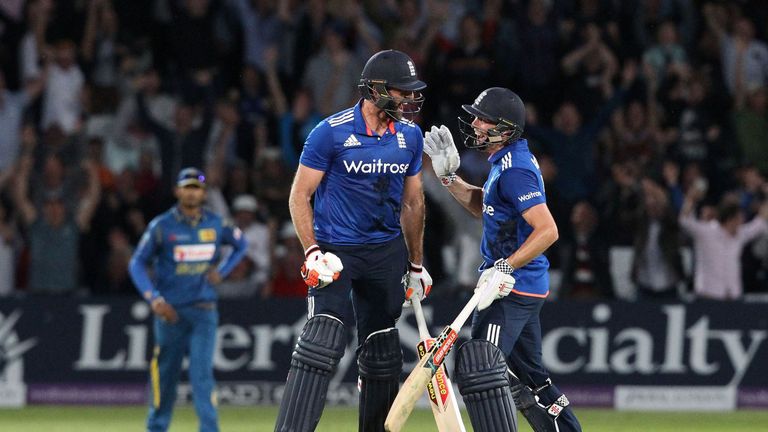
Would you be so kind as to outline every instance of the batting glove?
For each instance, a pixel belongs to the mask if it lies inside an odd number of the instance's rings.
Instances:
[[[488,307],[494,301],[508,296],[512,290],[516,281],[512,275],[514,268],[503,258],[496,261],[493,267],[487,269],[482,273],[476,286],[475,291],[482,289],[487,285],[490,285],[486,291],[486,295],[482,298],[478,304],[477,309],[482,310]]]
[[[435,173],[441,180],[446,187],[455,180],[455,172],[459,169],[460,163],[460,157],[449,130],[444,124],[439,127],[432,126],[430,131],[426,132],[424,138],[424,152],[430,156]]]
[[[405,301],[404,305],[410,305],[410,300],[415,297],[422,300],[428,295],[432,288],[433,280],[427,271],[423,266],[415,264],[409,262],[409,271],[407,275],[407,283],[405,289]]]
[[[301,274],[306,284],[311,288],[323,288],[338,279],[343,268],[342,262],[335,254],[328,252],[323,254],[317,245],[312,245],[305,252],[306,260],[301,269]]]

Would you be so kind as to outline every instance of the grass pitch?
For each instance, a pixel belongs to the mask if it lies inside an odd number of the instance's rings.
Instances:
[[[741,411],[730,413],[646,413],[580,409],[576,411],[585,432],[686,432],[748,432],[768,431],[768,411]],[[142,407],[86,407],[36,406],[17,410],[11,409],[0,409],[0,432],[143,432],[146,410]],[[223,407],[220,412],[221,432],[273,432],[277,407]],[[357,408],[329,408],[325,410],[317,432],[357,432]],[[170,432],[185,432],[198,430],[196,418],[192,407],[177,407]],[[416,410],[409,419],[404,432],[423,432],[436,431],[430,410]],[[531,432],[527,424],[521,417],[520,432]],[[466,412],[464,418],[468,431],[472,431]]]

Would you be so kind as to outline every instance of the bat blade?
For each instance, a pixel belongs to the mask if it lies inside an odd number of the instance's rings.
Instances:
[[[424,357],[420,360],[406,379],[396,397],[385,421],[385,430],[389,432],[400,432],[425,388],[437,371],[458,338],[458,333],[478,304],[483,298],[493,294],[494,285],[487,283],[477,290],[452,323],[444,329],[436,339],[435,343]]]
[[[458,337],[458,333],[449,325],[438,337],[435,343],[424,357],[418,362],[401,387],[389,412],[385,422],[385,429],[389,432],[399,432],[406,422],[418,400],[424,392],[425,388],[430,382]]]
[[[455,393],[451,382],[445,370],[445,365],[441,365],[435,374],[427,385],[427,393],[430,400],[430,404],[437,427],[439,432],[465,432],[465,429],[458,406]],[[433,344],[435,340],[430,338],[419,343],[417,350],[420,358],[424,356]]]
[[[427,363],[431,356],[425,356],[419,362],[407,378],[401,387],[391,408],[385,421],[385,430],[389,432],[400,432],[404,426],[416,403],[423,393],[425,386],[429,383],[433,376],[433,372],[431,368]]]

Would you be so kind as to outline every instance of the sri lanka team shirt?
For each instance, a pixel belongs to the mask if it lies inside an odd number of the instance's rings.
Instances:
[[[422,166],[423,137],[419,126],[407,121],[391,121],[385,133],[380,137],[366,125],[361,112],[362,99],[357,105],[325,119],[315,127],[306,140],[300,159],[302,165],[324,172],[324,176],[314,195],[314,232],[318,242],[337,245],[354,245],[382,243],[394,239],[401,234],[400,215],[405,178],[420,173]]]
[[[196,220],[192,220],[181,213],[176,206],[151,221],[140,242],[132,258],[130,265],[130,272],[137,288],[143,297],[148,300],[161,296],[170,304],[179,305],[213,301],[218,298],[215,289],[207,280],[207,273],[211,266],[218,264],[218,270],[222,277],[226,277],[242,259],[247,249],[246,241],[240,230],[208,210],[204,210],[200,218]],[[234,249],[225,259],[221,260],[221,250],[223,245],[230,245]],[[150,266],[154,267],[153,276],[147,271]]]
[[[491,267],[496,260],[509,257],[524,243],[533,230],[521,215],[529,208],[546,202],[544,185],[536,158],[530,153],[526,139],[520,139],[496,152],[489,158],[491,169],[483,188],[483,234],[481,246],[481,252],[484,262],[479,269],[483,270]],[[514,271],[513,275],[517,281],[513,290],[519,294],[545,298],[549,289],[548,271],[549,263],[545,256],[539,255],[526,265]]]

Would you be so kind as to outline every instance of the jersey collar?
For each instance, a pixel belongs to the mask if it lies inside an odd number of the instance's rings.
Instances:
[[[361,99],[356,105],[354,109],[354,125],[356,133],[365,135],[371,137],[376,136],[374,131],[370,129],[365,120],[361,110],[363,102],[363,99]],[[389,118],[388,123],[388,128],[390,133],[394,135],[396,132],[396,122]]]
[[[527,140],[521,138],[512,143],[505,146],[501,149],[492,155],[488,157],[488,161],[493,164],[503,157],[505,154],[509,153],[518,148],[527,147]]]
[[[191,226],[195,226],[206,219],[206,212],[202,208],[200,217],[194,218],[188,217],[183,214],[179,209],[178,205],[175,205],[172,210],[173,215],[177,222],[185,222]]]

